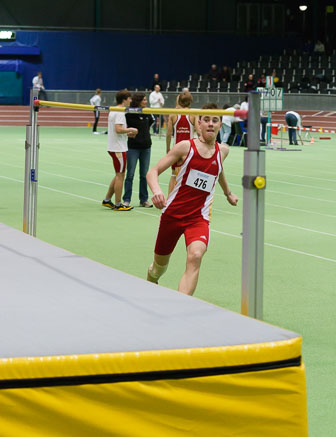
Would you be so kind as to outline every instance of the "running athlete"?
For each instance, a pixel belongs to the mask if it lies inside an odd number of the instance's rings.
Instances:
[[[209,224],[216,181],[218,181],[229,203],[233,206],[237,205],[238,197],[234,194],[230,190],[223,171],[222,163],[229,153],[229,148],[225,145],[216,143],[216,138],[221,126],[221,120],[219,116],[203,116],[198,119],[199,138],[181,141],[174,146],[167,155],[160,160],[147,174],[147,181],[153,193],[152,201],[155,207],[162,210],[161,219],[154,252],[154,260],[148,270],[147,279],[151,282],[157,283],[162,274],[167,270],[169,259],[181,235],[184,233],[187,251],[186,269],[178,285],[178,290],[184,294],[192,295],[196,287],[202,258],[207,248],[209,240]],[[176,185],[167,200],[158,182],[159,175],[174,163],[180,166],[180,170],[176,178]],[[214,109],[218,107],[214,104],[207,104],[202,109]]]
[[[168,119],[167,129],[166,136],[166,152],[168,153],[170,150],[172,137],[174,137],[174,145],[181,141],[186,140],[192,139],[194,135],[194,128],[196,120],[195,116],[171,114]],[[192,95],[188,92],[183,92],[178,95],[176,103],[176,108],[185,108],[189,109],[192,103],[193,99]],[[172,174],[169,182],[168,197],[174,187],[177,173],[178,171],[175,163],[172,167]]]

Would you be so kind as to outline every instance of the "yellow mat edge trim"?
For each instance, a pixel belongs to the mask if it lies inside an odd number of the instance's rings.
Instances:
[[[111,353],[47,356],[36,357],[4,358],[0,359],[0,381],[10,379],[60,377],[105,374],[117,374],[188,369],[209,368],[225,366],[238,366],[287,360],[301,356],[302,337],[298,337],[288,340],[278,341],[254,344],[214,347],[168,350]]]

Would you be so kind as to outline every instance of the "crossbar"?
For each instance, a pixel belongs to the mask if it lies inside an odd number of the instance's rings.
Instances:
[[[34,104],[35,107],[45,106],[92,111],[97,110],[106,111],[134,113],[155,114],[163,115],[174,114],[186,115],[217,116],[222,116],[227,115],[237,117],[244,119],[248,119],[248,111],[240,110],[209,109],[199,109],[161,108],[137,108],[117,106],[98,106],[83,104],[78,104],[59,102],[36,100],[35,99]]]

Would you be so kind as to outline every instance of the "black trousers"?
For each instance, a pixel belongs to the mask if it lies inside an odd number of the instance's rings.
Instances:
[[[97,129],[99,119],[100,115],[100,111],[98,110],[94,110],[94,114],[95,120],[93,128],[93,131],[94,133]]]

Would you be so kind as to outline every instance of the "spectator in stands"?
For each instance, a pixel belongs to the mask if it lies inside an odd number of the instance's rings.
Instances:
[[[262,75],[258,78],[257,82],[257,86],[260,87],[265,87],[266,85],[266,78],[265,74],[260,74]]]
[[[248,80],[244,83],[244,91],[247,92],[254,90],[255,90],[256,86],[254,79],[253,74],[249,74],[248,76]]]
[[[160,84],[159,74],[157,73],[155,73],[153,77],[153,80],[151,85],[150,90],[151,91],[155,89],[155,85],[160,85],[160,89],[161,87],[161,82]]]
[[[33,89],[39,90],[38,97],[41,100],[47,100],[47,94],[46,94],[43,80],[41,71],[36,74],[38,75],[34,77],[32,81],[33,87]]]
[[[325,47],[323,43],[319,40],[317,40],[317,42],[315,44],[314,49],[314,53],[319,53],[317,54],[325,53]]]
[[[100,93],[101,95],[101,89],[97,88],[96,90],[96,94],[90,99],[90,105],[95,106],[100,106],[101,104],[101,98]],[[97,128],[100,115],[100,111],[99,110],[95,108],[93,112],[94,112],[95,121],[93,127],[93,134],[100,134],[97,132]]]
[[[150,94],[149,99],[151,109],[152,108],[160,108],[164,106],[164,99],[162,94],[160,91],[160,86],[161,85],[157,84],[154,87],[154,91]],[[156,114],[154,115],[155,121],[153,125],[153,132],[155,136],[159,133],[159,129],[160,115]]]
[[[154,123],[154,118],[152,114],[127,113],[126,116],[127,126],[138,129],[138,134],[134,137],[129,137],[128,140],[127,163],[127,172],[124,187],[123,203],[126,207],[130,205],[132,194],[133,180],[137,164],[139,161],[139,199],[141,207],[149,208],[153,206],[148,200],[148,191],[146,177],[149,167],[152,141],[150,135],[150,126]],[[145,108],[147,105],[147,99],[146,94],[139,92],[133,94],[130,107],[137,108]]]
[[[309,38],[304,44],[303,49],[303,53],[306,54],[311,54],[313,52],[314,46],[311,40]]]
[[[216,81],[220,80],[220,73],[219,69],[218,69],[216,64],[212,64],[209,73],[209,77],[210,81]]]
[[[301,129],[302,125],[301,124],[301,118],[299,114],[297,112],[293,111],[287,111],[285,115],[285,119],[288,126],[289,142],[290,145],[298,145],[296,137],[296,132],[297,128]]]
[[[223,82],[230,82],[231,80],[231,73],[229,67],[225,65],[225,66],[222,67],[222,70],[220,74],[220,77]]]

